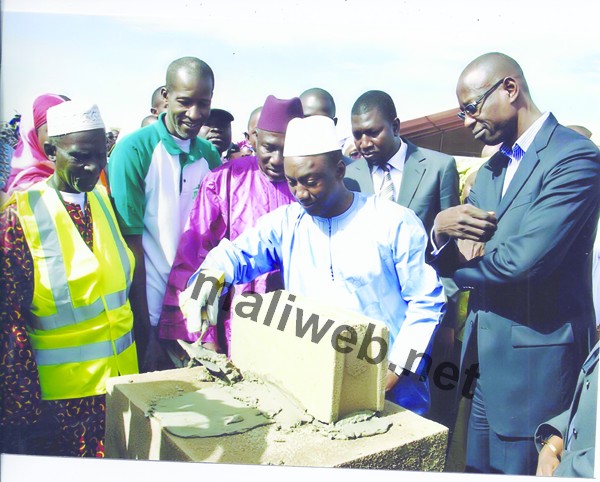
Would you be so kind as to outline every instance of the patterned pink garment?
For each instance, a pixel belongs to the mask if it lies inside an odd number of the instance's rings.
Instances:
[[[261,216],[279,207],[295,201],[286,182],[272,183],[259,169],[256,157],[249,156],[234,160],[219,167],[207,175],[201,186],[180,241],[174,263],[169,278],[159,325],[159,337],[165,339],[195,341],[199,335],[187,332],[186,324],[178,305],[179,293],[185,289],[189,278],[203,262],[208,252],[224,238],[233,240],[246,229],[253,226]],[[279,271],[261,276],[251,283],[235,286],[235,294],[251,291],[261,293],[284,288]],[[231,313],[221,313],[219,321],[224,323],[226,339],[229,346],[230,338],[230,321]],[[210,328],[202,341],[209,342],[217,342],[217,328]]]

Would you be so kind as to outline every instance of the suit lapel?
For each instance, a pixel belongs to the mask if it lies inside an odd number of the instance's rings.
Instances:
[[[374,194],[374,188],[373,181],[370,168],[366,160],[362,158],[352,163],[352,165],[356,171],[356,179],[361,187],[361,191],[366,194],[370,195]]]
[[[407,150],[400,190],[399,194],[397,198],[397,203],[408,208],[413,199],[426,170],[425,166],[422,163],[426,158],[420,153],[415,145],[404,140],[401,141],[407,143]]]
[[[505,178],[508,159],[505,155],[500,152],[496,152],[484,165],[485,169],[491,171],[491,181],[493,189],[479,193],[478,196],[482,198],[486,197],[486,200],[480,204],[485,207],[483,209],[496,211],[501,201],[503,184]]]
[[[498,207],[496,214],[497,219],[500,219],[530,177],[540,161],[540,153],[547,146],[550,137],[557,125],[557,121],[551,114],[534,139],[531,145],[523,157]],[[502,189],[502,183],[499,188]]]
[[[533,172],[539,162],[539,158],[536,151],[530,147],[523,157],[509,185],[505,194],[502,198],[498,207],[496,214],[497,219],[500,219],[522,188]],[[499,183],[501,191],[504,183]]]

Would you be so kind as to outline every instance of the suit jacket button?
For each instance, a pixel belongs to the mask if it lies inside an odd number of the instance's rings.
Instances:
[[[578,433],[576,429],[573,429],[573,436],[576,440],[577,438]]]
[[[586,389],[589,389],[590,383],[590,381],[588,380],[586,380]]]

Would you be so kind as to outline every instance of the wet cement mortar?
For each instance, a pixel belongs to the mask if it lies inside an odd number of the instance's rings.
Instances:
[[[212,437],[242,433],[263,425],[274,424],[276,430],[286,433],[305,431],[320,434],[330,439],[348,440],[386,433],[392,425],[391,421],[379,417],[377,413],[372,411],[355,412],[331,424],[321,422],[310,415],[291,397],[268,380],[260,379],[249,373],[241,374],[224,355],[196,351],[190,366],[195,366],[207,360],[210,370],[204,366],[199,375],[199,381],[213,382],[213,386],[188,393],[176,393],[171,397],[159,397],[152,399],[146,416],[158,419],[165,430],[180,437]]]

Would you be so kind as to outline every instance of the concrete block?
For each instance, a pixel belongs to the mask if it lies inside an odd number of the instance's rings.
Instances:
[[[322,422],[331,423],[348,414],[360,410],[382,411],[384,404],[387,363],[388,329],[383,323],[350,311],[326,306],[294,295],[285,291],[241,296],[234,299],[234,317],[232,321],[231,355],[233,364],[244,373],[251,374],[274,383],[314,417]]]
[[[110,458],[206,462],[211,463],[364,468],[422,471],[443,471],[448,429],[387,401],[379,418],[390,423],[391,427],[386,433],[350,440],[330,439],[315,431],[313,424],[305,424],[290,430],[281,430],[274,424],[258,427],[246,433],[206,438],[185,438],[176,436],[165,429],[157,418],[148,415],[158,400],[173,398],[218,384],[201,381],[206,371],[202,366],[110,378],[107,383],[106,456]]]

